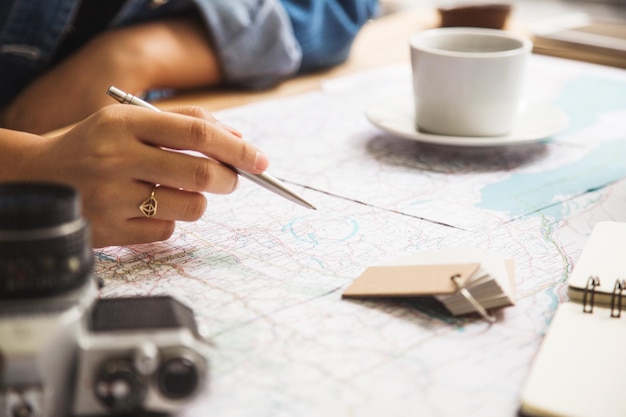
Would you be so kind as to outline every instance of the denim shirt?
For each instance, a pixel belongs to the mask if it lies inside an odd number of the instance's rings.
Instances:
[[[262,88],[270,86],[298,72],[308,71],[340,63],[347,57],[350,45],[361,26],[377,12],[377,0],[127,0],[108,27],[116,28],[188,11],[199,11],[205,22],[210,41],[218,57],[227,83],[248,88]],[[57,49],[72,26],[72,22],[81,0],[0,0],[0,107],[7,104],[30,82],[53,64]]]

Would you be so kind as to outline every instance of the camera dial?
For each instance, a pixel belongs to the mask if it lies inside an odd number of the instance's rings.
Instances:
[[[140,374],[134,370],[131,361],[123,359],[111,359],[104,363],[100,369],[94,382],[94,392],[98,400],[108,409],[114,412],[128,412],[138,409],[143,405],[148,389],[148,381],[146,376]]]

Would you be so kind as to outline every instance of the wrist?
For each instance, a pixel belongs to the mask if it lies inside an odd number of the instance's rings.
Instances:
[[[51,174],[48,170],[46,160],[47,146],[53,139],[44,137],[37,135],[19,131],[6,129],[0,129],[0,160],[0,181],[37,181],[41,180],[52,181]]]

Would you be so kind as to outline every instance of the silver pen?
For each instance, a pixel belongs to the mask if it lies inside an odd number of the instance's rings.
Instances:
[[[304,198],[288,187],[279,180],[272,176],[266,173],[256,174],[249,173],[227,164],[222,164],[240,175],[265,188],[293,202],[310,209],[316,210],[316,207]],[[131,94],[125,92],[113,86],[108,89],[107,94],[122,104],[128,104],[135,105],[159,112],[162,110],[149,103]]]

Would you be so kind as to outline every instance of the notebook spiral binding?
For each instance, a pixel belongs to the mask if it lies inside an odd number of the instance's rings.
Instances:
[[[611,298],[610,308],[611,312],[611,317],[619,318],[621,316],[622,304],[622,293],[626,284],[626,280],[619,281],[619,279],[615,281],[614,289]]]
[[[623,293],[626,288],[626,279],[616,279],[611,297],[610,306],[610,317],[617,318],[621,318],[622,304],[622,297]],[[585,287],[582,300],[584,313],[593,313],[595,291],[596,287],[600,286],[600,281],[599,277],[590,276]]]

